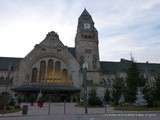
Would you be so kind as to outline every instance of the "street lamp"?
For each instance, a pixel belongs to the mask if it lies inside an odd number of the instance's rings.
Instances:
[[[106,114],[107,110],[107,104],[106,95],[107,87],[107,83],[104,78],[104,101],[105,111]],[[108,97],[108,96],[107,95],[107,97]]]
[[[87,109],[88,103],[88,99],[87,95],[88,97],[87,88],[87,77],[88,63],[86,62],[84,62],[82,66],[83,79],[84,91],[84,98],[85,110],[85,114],[89,113],[88,112],[88,107]]]

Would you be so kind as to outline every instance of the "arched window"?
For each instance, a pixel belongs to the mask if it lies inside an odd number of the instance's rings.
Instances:
[[[60,72],[61,68],[61,62],[60,61],[56,61],[55,64],[55,72]]]
[[[54,77],[54,82],[56,83],[60,83],[62,79],[61,68],[61,62],[60,61],[56,61],[55,64],[55,70],[54,74],[55,72]]]
[[[46,64],[46,62],[45,61],[41,61],[40,64],[40,69],[39,76],[39,80],[40,84],[42,82],[44,82],[45,78]]]
[[[34,83],[37,81],[37,68],[33,68],[32,71],[32,75],[31,82]]]
[[[53,81],[53,63],[54,63],[52,59],[49,59],[48,61],[47,74],[47,79],[50,83],[52,79]]]

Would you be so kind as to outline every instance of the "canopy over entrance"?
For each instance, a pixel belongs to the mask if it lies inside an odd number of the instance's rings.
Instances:
[[[58,92],[63,93],[67,93],[65,92],[70,93],[76,93],[80,92],[80,88],[76,87],[72,85],[50,85],[46,84],[48,85],[36,84],[34,85],[22,85],[18,87],[12,89],[13,91],[18,92],[22,92],[33,93],[37,93],[41,91],[41,92],[46,93],[56,93]]]

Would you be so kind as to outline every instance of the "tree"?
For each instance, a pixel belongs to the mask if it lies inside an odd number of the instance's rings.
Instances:
[[[101,106],[102,105],[102,101],[100,99],[97,95],[95,87],[94,89],[93,87],[90,91],[88,100],[88,104],[91,106]]]
[[[104,101],[108,104],[109,103],[111,99],[110,95],[110,91],[107,89],[105,90]]]
[[[155,79],[154,87],[155,85],[154,89],[153,100],[154,101],[153,104],[154,107],[159,107],[160,105],[160,74],[159,72],[155,78]]]
[[[160,74],[159,72],[155,78],[155,97],[156,101],[160,101]]]
[[[149,107],[153,107],[154,105],[153,106],[155,94],[155,86],[151,86],[147,84],[146,84],[143,90],[144,98],[145,98],[147,102],[147,106]]]
[[[121,96],[124,92],[124,89],[125,87],[123,78],[116,77],[113,81],[113,85],[112,98],[115,105],[118,105],[119,104],[119,100]]]
[[[145,99],[146,99],[149,107],[159,107],[160,105],[160,73],[158,73],[155,78],[155,81],[153,81],[153,85],[146,84],[143,91]]]
[[[3,112],[1,111],[6,112],[6,109],[8,105],[10,97],[8,93],[6,92],[4,92],[0,94],[0,112]]]
[[[138,83],[138,87],[144,87],[146,83],[147,79],[143,77],[145,76],[141,75],[140,76]]]
[[[133,103],[135,101],[136,97],[137,88],[139,84],[140,79],[139,74],[139,73],[136,63],[132,60],[131,64],[127,72],[127,80],[126,78],[127,88],[125,97],[127,102],[129,103]]]

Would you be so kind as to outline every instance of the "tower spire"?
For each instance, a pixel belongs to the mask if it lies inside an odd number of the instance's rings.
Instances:
[[[85,7],[81,15],[80,14],[80,18],[82,16],[91,16],[87,10]]]
[[[76,58],[78,62],[79,62],[81,66],[84,60],[84,62],[87,62],[88,66],[88,71],[93,71],[88,74],[92,76],[92,78],[90,79],[93,83],[97,83],[100,78],[98,70],[99,72],[100,68],[99,56],[98,41],[98,32],[94,26],[94,21],[93,21],[91,16],[88,11],[87,11],[85,7],[84,9],[80,16],[78,20],[77,33],[75,39],[75,46]]]
[[[83,20],[90,19],[92,21],[93,21],[91,16],[89,12],[88,12],[86,8],[85,7],[79,18],[79,20]]]
[[[78,20],[78,26],[77,31],[96,31],[96,30],[94,26],[94,22],[90,14],[89,13],[85,7],[84,9],[80,16]]]

